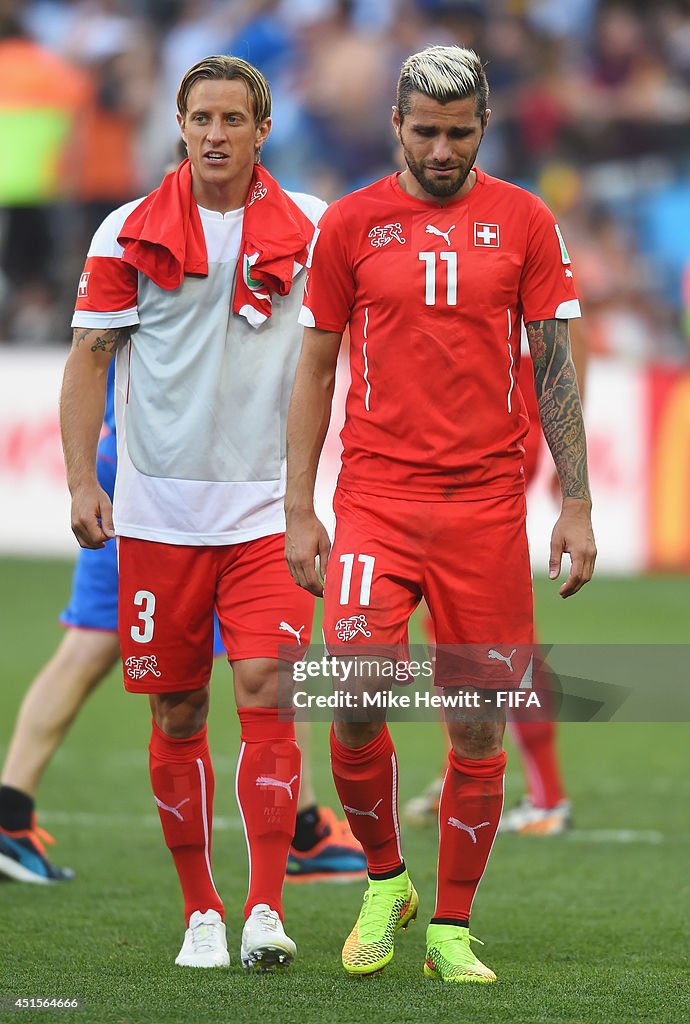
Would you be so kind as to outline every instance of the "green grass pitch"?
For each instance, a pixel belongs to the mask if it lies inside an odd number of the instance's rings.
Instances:
[[[405,855],[422,900],[419,920],[398,940],[394,963],[380,976],[359,982],[344,977],[339,962],[341,944],[359,911],[361,884],[286,887],[287,928],[298,944],[299,958],[285,976],[247,977],[239,967],[239,938],[246,881],[246,853],[233,793],[237,733],[228,666],[218,665],[214,676],[211,739],[216,771],[215,879],[226,903],[232,965],[228,971],[183,971],[172,964],[184,934],[180,898],[171,860],[162,842],[147,775],[148,712],[145,699],[125,695],[116,672],[92,698],[46,776],[38,799],[44,825],[58,837],[53,858],[78,870],[77,881],[53,888],[0,883],[0,997],[80,997],[83,1011],[0,1011],[0,1020],[105,1022],[260,1022],[264,1024],[395,1024],[443,1021],[478,1024],[675,1022],[690,1021],[689,927],[690,883],[690,729],[687,724],[565,724],[560,731],[563,763],[576,814],[576,829],[569,837],[552,839],[499,838],[475,905],[472,931],[486,942],[479,955],[498,972],[499,984],[485,987],[446,986],[423,979],[424,928],[433,908],[436,838],[430,831],[405,829]],[[554,584],[537,580],[539,621],[544,642],[687,643],[690,582],[686,577],[628,580],[598,579],[572,600],[559,601]],[[0,559],[1,646],[0,755],[4,753],[23,690],[61,636],[54,618],[69,592],[69,563]],[[433,724],[393,726],[401,767],[401,801],[417,793],[441,765],[440,733]],[[326,725],[317,724],[313,735],[317,788],[321,802],[336,803],[328,765]],[[508,804],[523,792],[517,754],[509,747]]]

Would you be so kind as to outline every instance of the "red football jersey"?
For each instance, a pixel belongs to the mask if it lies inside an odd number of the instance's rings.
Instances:
[[[339,333],[349,324],[352,383],[347,398],[340,483],[345,488],[394,497],[448,500],[516,493],[524,488],[521,444],[529,426],[516,380],[519,368],[521,322],[580,316],[569,256],[554,217],[542,201],[531,193],[477,170],[476,184],[467,195],[444,206],[405,194],[395,173],[334,203],[322,217],[315,240],[300,321],[305,325]]]

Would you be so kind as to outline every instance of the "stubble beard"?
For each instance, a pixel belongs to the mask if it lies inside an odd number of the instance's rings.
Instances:
[[[403,153],[406,164],[410,172],[424,191],[436,198],[448,198],[454,196],[461,190],[474,166],[481,142],[481,138],[473,155],[463,171],[456,177],[452,177],[445,181],[439,181],[428,175],[424,165],[413,160],[406,147],[402,145]]]

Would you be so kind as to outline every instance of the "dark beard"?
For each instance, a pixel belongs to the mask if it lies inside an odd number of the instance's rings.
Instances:
[[[446,198],[456,195],[463,187],[476,161],[479,144],[464,172],[458,177],[444,181],[440,181],[427,176],[424,166],[413,161],[403,145],[403,153],[406,164],[409,170],[425,192],[437,198]]]

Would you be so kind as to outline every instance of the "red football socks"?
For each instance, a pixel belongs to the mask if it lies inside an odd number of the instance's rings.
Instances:
[[[332,768],[336,788],[353,834],[363,847],[370,875],[383,875],[399,870],[403,863],[398,812],[398,768],[395,750],[388,728],[385,724],[377,737],[363,747],[352,749],[340,743],[331,728],[331,746]]]
[[[168,736],[153,722],[149,753],[150,778],[166,843],[171,852],[180,881],[184,900],[184,911],[186,923],[196,909],[203,912],[213,908],[224,918],[224,907],[214,885],[211,868],[211,836],[214,787],[214,775],[208,747],[206,725],[199,733],[187,738],[173,738]]]
[[[485,760],[474,760],[458,757],[452,749],[449,754],[449,765],[444,781],[439,810],[440,834],[437,900],[433,920],[439,922],[468,922],[474,896],[487,864],[502,812],[506,752]]]
[[[283,918],[282,893],[289,849],[294,835],[301,774],[301,755],[295,740],[294,722],[279,720],[279,710],[264,708],[237,708],[241,724],[241,747],[237,767],[236,794],[244,826],[249,858],[249,887],[245,910],[245,919],[256,904],[266,903]]]
[[[565,797],[559,766],[556,742],[556,727],[554,722],[549,721],[537,722],[515,721],[510,723],[511,733],[520,750],[524,764],[528,782],[528,794],[534,805],[539,808],[553,808]]]

